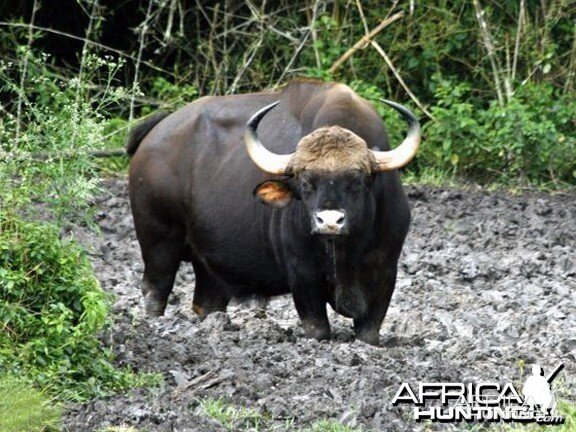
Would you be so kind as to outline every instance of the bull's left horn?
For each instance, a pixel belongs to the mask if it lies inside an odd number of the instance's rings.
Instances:
[[[388,151],[373,151],[375,157],[377,161],[379,171],[389,171],[400,168],[406,165],[412,160],[416,153],[420,144],[422,135],[419,121],[409,109],[397,103],[387,100],[381,99],[381,101],[392,107],[399,112],[408,124],[408,132],[406,137],[402,143],[395,149]]]
[[[276,154],[266,149],[260,141],[257,135],[257,128],[259,123],[264,116],[281,101],[277,101],[264,107],[258,111],[248,120],[245,131],[245,141],[247,152],[254,163],[261,169],[266,172],[273,174],[284,174],[287,166],[293,154],[282,155]]]

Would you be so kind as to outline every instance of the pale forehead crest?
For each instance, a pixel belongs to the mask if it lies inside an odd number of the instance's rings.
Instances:
[[[320,170],[331,171],[358,170],[370,173],[376,169],[377,165],[376,159],[364,140],[349,130],[338,126],[330,126],[317,129],[301,139],[287,169],[295,174],[304,170]]]

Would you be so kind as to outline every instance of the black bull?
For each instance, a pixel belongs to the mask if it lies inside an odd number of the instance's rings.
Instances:
[[[291,292],[307,337],[330,338],[326,302],[343,315],[353,318],[357,338],[372,344],[378,344],[380,326],[385,316],[395,286],[398,260],[409,225],[410,211],[396,169],[411,159],[419,143],[419,125],[408,110],[395,106],[411,124],[412,142],[398,147],[412,146],[411,154],[398,163],[389,163],[390,147],[385,129],[373,106],[342,85],[300,81],[291,83],[280,92],[202,98],[169,115],[159,114],[136,127],[128,141],[127,150],[132,157],[129,177],[132,212],[145,266],[143,286],[147,313],[154,316],[163,314],[181,261],[191,261],[196,275],[193,307],[200,316],[225,309],[231,297],[255,294],[269,296]],[[248,145],[250,131],[257,146],[262,143],[280,159],[291,157],[277,155],[298,151],[289,164],[267,169],[263,160],[258,161]],[[275,101],[281,102],[266,115],[260,114],[246,130],[246,125],[253,114]]]

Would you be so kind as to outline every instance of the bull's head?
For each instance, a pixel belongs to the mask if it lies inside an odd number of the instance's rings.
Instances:
[[[256,132],[259,123],[266,113],[276,106],[279,102],[268,105],[254,114],[246,124],[245,141],[248,153],[256,165],[266,172],[283,176],[282,179],[267,181],[259,185],[254,194],[265,203],[276,208],[286,207],[294,198],[302,200],[309,214],[312,233],[336,236],[352,233],[362,226],[362,222],[368,215],[364,213],[375,207],[370,197],[370,189],[375,173],[394,170],[403,167],[414,157],[421,139],[421,131],[418,121],[409,109],[393,102],[384,100],[382,101],[399,111],[409,125],[408,134],[402,143],[395,149],[388,151],[372,151],[363,139],[349,130],[338,126],[322,127],[303,137],[298,144],[294,154],[278,155],[266,149],[260,141]]]

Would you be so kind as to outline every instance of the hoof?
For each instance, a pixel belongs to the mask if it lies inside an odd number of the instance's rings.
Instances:
[[[303,323],[306,338],[316,339],[319,341],[325,340],[329,340],[331,336],[329,326],[318,325],[311,323]]]
[[[200,320],[204,320],[206,318],[207,314],[203,307],[198,304],[193,302],[193,306],[192,307],[193,311],[197,314],[200,319]]]
[[[356,337],[357,339],[370,345],[376,346],[380,346],[380,339],[379,332],[371,331],[367,331],[365,332],[358,332],[356,333]]]
[[[167,303],[158,300],[149,295],[145,296],[145,311],[147,316],[152,317],[158,317],[163,316],[166,308]]]

